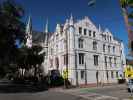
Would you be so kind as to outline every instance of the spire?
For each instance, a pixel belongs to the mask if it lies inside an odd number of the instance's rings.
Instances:
[[[61,32],[61,26],[62,25],[58,24],[56,26],[56,32],[59,33]]]
[[[69,24],[72,25],[74,25],[74,22],[72,12],[71,14]]]
[[[73,16],[71,12],[71,15],[70,20],[73,20]]]
[[[26,27],[26,34],[31,34],[32,29],[32,25],[31,16],[29,16],[28,21]]]
[[[27,38],[26,42],[26,46],[29,48],[33,47],[32,46],[32,24],[31,17],[30,15],[26,26],[26,33],[25,31],[26,35],[26,40]]]
[[[101,25],[99,23],[99,27],[98,30],[101,34]]]
[[[69,24],[69,20],[67,19],[66,18],[66,22],[65,22],[63,30],[66,30],[68,28]]]
[[[47,18],[45,28],[44,32],[45,38],[44,43],[45,41],[45,46],[48,46],[48,20]]]
[[[47,18],[45,29],[45,33],[48,33],[48,20]]]

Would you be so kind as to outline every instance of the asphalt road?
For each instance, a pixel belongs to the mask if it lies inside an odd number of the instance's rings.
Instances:
[[[48,91],[32,93],[0,93],[0,100],[133,100],[133,95],[131,98],[131,94],[127,92],[126,87],[127,89],[126,85],[115,85],[111,86],[101,87],[96,88],[98,87],[92,88],[83,88],[67,89],[69,90],[65,89],[52,89]]]
[[[70,94],[82,97],[87,99],[96,100],[133,100],[133,95],[127,91],[127,87],[124,83],[124,85],[117,85],[109,86],[94,88],[86,88],[72,89],[64,91],[60,91],[63,92],[67,93],[65,94]]]
[[[46,92],[34,93],[15,93],[11,94],[5,93],[2,94],[1,92],[0,96],[0,100],[87,100],[82,98],[83,97],[79,97],[68,94],[61,93],[59,92],[45,91]]]

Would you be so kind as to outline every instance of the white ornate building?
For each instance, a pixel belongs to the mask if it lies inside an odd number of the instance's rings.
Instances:
[[[122,74],[123,76],[123,68],[126,64],[124,52],[124,47],[122,41],[119,40],[115,38],[111,32],[107,29],[103,31],[100,26],[97,28],[88,17],[85,17],[85,18],[81,20],[75,21],[71,15],[70,20],[66,20],[65,24],[57,24],[56,29],[54,33],[49,35],[48,32],[48,26],[46,26],[45,37],[44,41],[40,43],[42,44],[44,48],[45,56],[44,63],[42,64],[44,68],[44,74],[47,74],[49,71],[54,70],[59,70],[61,75],[63,75],[64,71],[68,70],[68,78],[70,82],[74,85],[88,84],[105,83],[112,83],[117,82],[117,78],[121,77]]]

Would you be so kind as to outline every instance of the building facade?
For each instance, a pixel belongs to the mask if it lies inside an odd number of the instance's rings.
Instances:
[[[123,76],[123,67],[125,66],[126,62],[124,52],[124,47],[122,41],[119,40],[115,38],[111,32],[107,29],[103,31],[100,26],[97,28],[93,23],[88,17],[85,17],[84,19],[76,21],[72,18],[74,17],[72,15],[69,20],[66,20],[65,24],[57,24],[55,32],[52,35],[48,36],[48,31],[46,28],[45,37],[45,42],[42,42],[44,49],[45,54],[45,58],[43,64],[42,64],[44,71],[44,75],[48,73],[49,71],[54,70],[59,70],[61,75],[65,75],[64,74],[67,70],[68,72],[67,76],[70,82],[74,85],[90,84],[107,83],[116,83],[118,78]]]

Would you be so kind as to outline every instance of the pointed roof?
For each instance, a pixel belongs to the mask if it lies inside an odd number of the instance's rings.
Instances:
[[[71,14],[69,22],[70,25],[74,25],[74,21],[72,13]]]
[[[31,16],[29,16],[28,21],[26,27],[26,34],[31,34],[32,30],[32,23]]]
[[[48,20],[47,18],[45,29],[45,33],[48,33]]]

